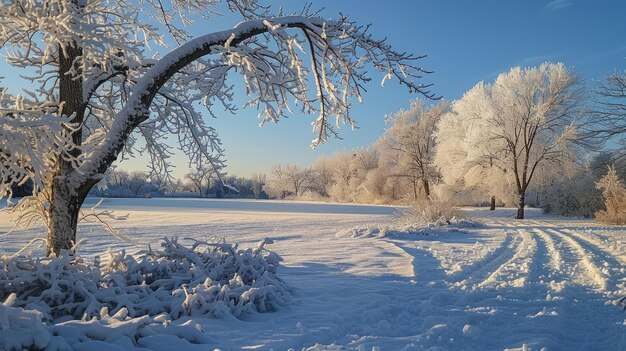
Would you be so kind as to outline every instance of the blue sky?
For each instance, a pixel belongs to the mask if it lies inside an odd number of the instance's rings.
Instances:
[[[399,50],[428,55],[422,62],[422,66],[435,72],[425,78],[425,82],[434,83],[433,92],[450,100],[456,99],[478,82],[494,80],[498,74],[516,66],[534,66],[546,61],[564,62],[585,78],[587,84],[591,85],[617,69],[626,69],[626,22],[623,17],[626,10],[626,1],[520,1],[371,1],[345,0],[341,1],[313,1],[314,6],[325,8],[323,15],[334,17],[340,12],[363,24],[372,23],[372,33],[379,37],[386,37]],[[313,137],[310,127],[311,116],[296,115],[275,125],[271,124],[259,129],[255,111],[242,110],[235,116],[225,115],[214,122],[226,149],[229,174],[248,175],[254,171],[266,171],[276,162],[308,165],[321,155],[370,145],[385,130],[384,116],[407,106],[414,97],[393,81],[381,89],[379,78],[373,71],[374,79],[362,104],[356,104],[353,113],[361,127],[353,133],[347,126],[341,130],[342,140],[332,140],[312,151],[308,145]],[[299,8],[303,1],[291,1],[290,8]],[[228,25],[228,18],[222,18],[223,24]]]
[[[435,72],[425,77],[424,83],[434,83],[433,92],[449,100],[456,99],[478,82],[494,80],[498,74],[516,66],[534,66],[546,61],[563,62],[581,75],[589,86],[618,69],[626,69],[626,20],[626,1],[615,0],[603,1],[561,0],[444,1],[396,0],[379,1],[361,0],[313,1],[313,8],[325,8],[321,15],[334,18],[340,12],[363,24],[372,24],[372,33],[377,37],[387,37],[397,50],[429,55],[420,65]],[[229,174],[246,176],[255,171],[267,172],[274,163],[293,163],[304,166],[310,165],[318,156],[370,145],[385,130],[384,116],[407,106],[414,97],[392,80],[381,89],[379,75],[372,70],[373,79],[362,104],[356,103],[352,112],[360,128],[353,132],[348,126],[341,129],[342,140],[332,140],[312,151],[309,145],[313,136],[310,125],[314,116],[295,115],[276,124],[268,124],[262,128],[258,128],[257,111],[240,109],[236,116],[226,113],[211,122],[220,134],[225,148]],[[192,26],[192,34],[198,35],[231,27],[240,20],[234,16],[222,16]],[[124,161],[122,167],[131,170],[146,170],[146,158]],[[186,157],[176,155],[173,162],[178,166],[174,176],[181,177],[187,172]],[[273,2],[286,6],[287,12],[301,8],[306,1]]]

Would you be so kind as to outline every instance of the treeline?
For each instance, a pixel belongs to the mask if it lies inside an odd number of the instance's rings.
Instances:
[[[480,82],[454,102],[443,101],[427,106],[422,101],[414,101],[409,108],[387,117],[388,129],[371,147],[320,158],[309,168],[276,165],[267,177],[266,192],[273,197],[323,197],[343,202],[390,203],[423,201],[428,202],[436,201],[454,205],[488,204],[493,199],[499,205],[518,207],[517,218],[524,218],[525,205],[539,206],[547,212],[569,215],[592,216],[599,213],[613,213],[617,219],[604,222],[626,222],[626,191],[623,183],[626,178],[626,123],[624,93],[626,78],[619,73],[614,74],[594,95],[584,87],[579,77],[562,64],[545,63],[538,67],[523,69],[518,67],[500,75],[493,83]],[[621,102],[622,110],[615,108]]]
[[[217,176],[213,168],[207,167],[194,170],[185,175],[184,179],[171,178],[167,180],[151,179],[146,172],[128,172],[124,170],[115,170],[107,173],[102,181],[90,192],[90,196],[105,197],[205,197],[221,198],[228,197],[233,198],[237,197],[248,198],[269,198],[263,190],[264,179],[265,175],[257,174],[250,178],[224,175]]]

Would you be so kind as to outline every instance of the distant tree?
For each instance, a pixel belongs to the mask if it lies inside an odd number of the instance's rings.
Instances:
[[[416,100],[411,103],[411,107],[407,110],[401,110],[389,118],[390,126],[383,135],[383,145],[397,155],[390,155],[396,162],[392,172],[397,176],[408,180],[411,185],[413,195],[413,199],[417,199],[419,186],[423,188],[425,198],[430,200],[432,182],[438,179],[439,175],[434,163],[435,148],[436,144],[435,137],[438,122],[448,110],[448,103],[443,101],[436,105],[426,108],[423,102]]]
[[[148,178],[146,173],[137,171],[131,173],[125,185],[130,191],[133,197],[139,197],[140,195],[144,195],[146,191],[145,187],[150,183],[150,179]]]
[[[170,174],[171,146],[167,143],[169,133],[175,134],[182,149],[198,167],[208,162],[216,169],[223,167],[222,148],[216,131],[207,125],[196,106],[206,106],[213,116],[218,107],[234,113],[232,75],[239,73],[249,99],[246,106],[258,106],[262,122],[277,121],[297,107],[303,112],[318,115],[313,122],[314,146],[339,133],[335,126],[341,123],[355,125],[349,112],[353,98],[360,99],[369,77],[365,68],[372,67],[384,74],[384,79],[394,78],[411,91],[430,96],[426,86],[417,82],[424,71],[415,65],[416,56],[396,51],[384,40],[376,40],[368,32],[369,26],[360,26],[343,16],[327,20],[305,8],[299,15],[272,15],[270,6],[261,6],[256,0],[225,0],[226,7],[240,15],[243,21],[230,29],[192,38],[186,30],[195,19],[206,19],[216,11],[216,1],[154,1],[16,0],[4,2],[0,9],[0,47],[8,63],[25,74],[33,88],[24,95],[14,95],[6,89],[0,89],[0,196],[10,196],[11,185],[33,179],[35,201],[24,201],[14,209],[28,213],[37,212],[48,229],[47,254],[54,255],[74,246],[80,208],[87,194],[121,155],[142,145],[149,154],[152,173]],[[149,48],[162,46],[169,40],[178,45],[170,52],[160,58]]]
[[[262,196],[263,190],[264,185],[265,187],[266,179],[266,175],[262,173],[253,172],[251,176],[251,190],[253,194],[254,198],[258,199]]]
[[[600,82],[595,97],[596,107],[594,113],[594,123],[592,127],[592,134],[597,138],[604,139],[613,138],[622,144],[626,144],[626,76],[624,72],[617,71],[607,78],[605,82]]]
[[[482,81],[465,93],[462,98],[453,102],[451,112],[444,115],[438,123],[436,135],[437,145],[433,161],[439,170],[443,184],[439,185],[440,198],[460,204],[468,204],[481,203],[495,196],[499,201],[511,205],[516,205],[514,182],[509,171],[503,165],[483,156],[485,152],[480,146],[489,136],[485,133],[489,127],[483,117],[493,113],[484,85]]]
[[[352,173],[350,165],[351,159],[351,154],[344,152],[339,152],[328,158],[329,167],[332,171],[332,185],[330,186],[329,193],[334,200],[342,202],[351,201],[350,184],[352,176]]]
[[[128,182],[130,175],[127,171],[115,169],[109,172],[105,176],[105,182],[107,186],[114,187],[119,187],[117,188],[125,187]]]
[[[465,121],[462,128],[471,128],[464,132],[466,139],[465,161],[459,166],[464,174],[475,169],[482,175],[484,170],[496,170],[502,174],[506,173],[514,185],[517,198],[517,219],[524,219],[525,194],[531,184],[556,176],[565,167],[573,163],[577,156],[572,147],[577,138],[577,119],[580,115],[581,94],[579,88],[579,78],[562,64],[545,63],[537,67],[523,69],[519,67],[512,68],[509,72],[500,74],[493,84],[480,83],[463,96],[462,103],[455,104],[454,109],[457,120]]]
[[[164,186],[166,194],[173,195],[183,190],[183,181],[180,179],[169,179]]]
[[[288,164],[284,167],[279,164],[273,166],[265,185],[265,191],[269,196],[279,198],[284,198],[292,195],[297,197],[302,195],[309,190],[310,190],[314,182],[314,178],[312,170],[308,168],[302,169],[297,166],[292,164]]]
[[[330,159],[325,156],[317,158],[312,167],[314,181],[312,187],[319,195],[326,197],[330,196],[330,189],[334,183],[334,171],[332,167],[332,163]]]
[[[198,167],[186,174],[185,177],[195,189],[199,193],[200,197],[206,197],[208,190],[211,186],[211,181],[216,175],[214,168],[209,165]]]
[[[618,176],[614,167],[609,167],[609,169],[605,176],[600,179],[596,184],[597,189],[603,190],[604,204],[605,209],[595,213],[598,222],[607,224],[620,225],[626,225],[626,187],[623,182]]]

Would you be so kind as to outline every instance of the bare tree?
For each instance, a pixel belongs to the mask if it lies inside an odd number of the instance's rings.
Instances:
[[[144,172],[132,172],[129,177],[126,183],[126,186],[129,190],[133,197],[137,197],[141,194],[141,190],[150,183],[149,179]]]
[[[190,181],[190,182],[199,194],[201,198],[202,197],[206,196],[210,187],[211,187],[211,182],[214,177],[216,177],[216,173],[214,169],[209,165],[203,167],[199,167],[185,175],[185,178]]]
[[[382,139],[384,147],[389,148],[395,155],[389,155],[394,161],[393,174],[409,181],[413,192],[413,198],[418,199],[418,188],[421,184],[426,199],[430,199],[431,193],[431,183],[439,177],[434,163],[435,145],[435,134],[437,125],[441,118],[448,110],[448,103],[444,101],[427,109],[422,101],[415,100],[408,110],[402,110],[389,118],[391,125],[386,131]]]
[[[30,212],[37,211],[48,229],[47,254],[56,254],[73,246],[80,207],[89,191],[121,155],[143,145],[151,160],[151,177],[170,173],[171,150],[165,139],[171,133],[177,135],[180,147],[196,165],[211,163],[218,171],[223,164],[222,149],[216,131],[206,124],[196,106],[201,100],[212,115],[214,110],[235,111],[230,75],[240,74],[249,98],[247,105],[259,107],[262,122],[276,121],[297,107],[305,113],[315,114],[313,147],[337,134],[336,124],[356,125],[349,114],[352,98],[360,99],[366,82],[370,80],[365,69],[369,66],[384,73],[384,79],[395,78],[411,91],[430,96],[425,85],[415,82],[425,72],[413,63],[421,57],[396,51],[384,40],[376,40],[362,27],[342,16],[332,21],[306,11],[294,16],[272,15],[270,7],[260,6],[255,0],[225,0],[229,9],[238,12],[244,20],[233,28],[193,38],[185,30],[195,17],[206,18],[216,11],[216,2],[207,0],[187,1],[175,0],[154,2],[71,0],[61,2],[50,0],[17,0],[4,3],[0,8],[0,44],[8,63],[27,72],[35,87],[24,96],[11,94],[3,88],[0,95],[0,196],[10,196],[11,185],[29,178],[33,180],[35,201],[26,200],[18,208]],[[154,21],[160,22],[179,46],[160,58],[146,57],[147,45],[163,45],[165,39]]]
[[[170,195],[173,195],[177,193],[183,189],[183,184],[182,180],[178,179],[169,179],[164,186],[166,193]]]
[[[626,163],[626,76],[624,72],[616,71],[607,78],[605,82],[600,82],[595,94],[595,107],[592,112],[593,122],[589,127],[585,136],[589,140],[601,145],[611,141],[611,145],[618,145],[618,147],[610,147],[615,150],[612,153],[612,163]]]

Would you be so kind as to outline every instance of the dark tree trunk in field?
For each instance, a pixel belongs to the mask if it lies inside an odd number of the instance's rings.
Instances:
[[[50,205],[48,211],[48,229],[46,255],[59,255],[61,251],[71,249],[76,240],[76,230],[80,208],[89,189],[79,189],[72,187],[67,177],[73,170],[72,164],[61,157],[57,162],[51,185]],[[72,44],[64,49],[59,48],[59,100],[62,105],[62,114],[66,116],[72,116],[72,123],[81,124],[84,118],[84,113],[82,79],[76,74],[81,75],[80,64],[77,59],[82,56],[82,48]],[[72,138],[75,145],[79,146],[82,142],[82,128],[78,128],[72,132]],[[81,150],[75,149],[69,152],[74,156],[79,156]]]
[[[423,185],[425,193],[426,199],[429,200],[430,200],[430,189],[429,182],[427,178],[423,178]]]
[[[524,219],[524,214],[525,198],[525,194],[523,193],[519,195],[517,213],[515,219]]]
[[[491,197],[490,206],[490,210],[495,210],[496,206],[496,200],[495,196],[493,196]]]

